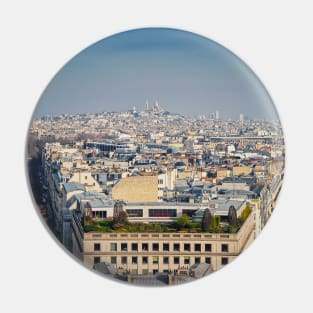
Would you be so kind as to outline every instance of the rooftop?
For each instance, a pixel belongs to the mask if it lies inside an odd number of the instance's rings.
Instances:
[[[86,191],[86,190],[85,186],[79,183],[75,182],[66,182],[68,183],[64,183],[63,186],[66,192],[67,193],[68,193],[78,190]]]

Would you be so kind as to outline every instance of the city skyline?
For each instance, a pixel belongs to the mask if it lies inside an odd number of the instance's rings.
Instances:
[[[218,119],[188,118],[181,115],[168,113],[159,105],[155,104],[151,109],[148,104],[145,111],[115,112],[86,116],[62,116],[58,118],[33,120],[29,130],[29,151],[28,164],[31,187],[40,214],[62,245],[87,267],[111,278],[141,286],[159,286],[176,285],[204,277],[230,263],[250,245],[263,229],[273,212],[284,178],[284,140],[280,122],[244,120],[242,113],[239,120],[230,122]]]
[[[248,66],[228,50],[213,41],[192,33],[172,29],[158,28],[144,28],[121,33],[104,39],[85,49],[66,64],[56,75],[49,84],[39,100],[34,115],[34,119],[47,115],[72,114],[87,113],[91,112],[96,113],[111,111],[126,111],[135,106],[140,110],[144,109],[147,98],[152,103],[157,100],[171,112],[179,113],[190,116],[203,114],[207,115],[211,112],[219,111],[220,117],[237,119],[241,113],[253,119],[279,119],[270,97],[262,84]]]
[[[206,112],[202,114],[183,114],[180,112],[171,112],[166,109],[168,108],[161,106],[164,110],[163,111],[171,114],[183,116],[188,118],[192,118],[199,119],[199,118],[220,120],[231,121],[241,120],[242,117],[244,120],[259,121],[279,121],[279,117],[277,116],[274,118],[252,118],[242,113],[239,113],[238,116],[234,116],[231,118],[225,115],[223,116],[218,110],[210,112]],[[100,115],[114,113],[135,113],[146,112],[146,106],[148,102],[150,108],[154,106],[156,102],[160,105],[158,101],[149,102],[148,99],[144,104],[136,106],[135,105],[124,110],[101,111],[95,112],[90,111],[86,112],[71,113],[67,113],[45,114],[41,116],[33,116],[33,120],[45,119],[50,118],[56,118],[61,116],[65,116]]]
[[[285,145],[282,127],[274,105],[266,89],[248,66],[231,52],[213,41],[192,33],[171,29],[147,28],[121,33],[100,41],[81,52],[63,67],[47,87],[38,103],[29,128],[27,164],[30,185],[40,215],[62,245],[87,267],[109,278],[141,286],[159,286],[178,285],[202,278],[226,266],[242,253],[260,234],[274,211],[285,175]]]

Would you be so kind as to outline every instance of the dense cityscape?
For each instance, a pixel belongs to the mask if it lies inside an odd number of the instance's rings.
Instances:
[[[111,112],[76,114],[66,114],[36,118],[31,122],[28,145],[29,175],[34,197],[42,216],[61,243],[88,267],[109,277],[139,285],[159,286],[184,283],[207,275],[225,266],[238,256],[258,235],[266,224],[274,209],[284,176],[284,155],[285,151],[282,128],[278,120],[260,120],[247,118],[243,111],[236,120],[222,117],[218,111],[192,117],[167,111],[166,106],[146,101],[144,105],[122,112]]]

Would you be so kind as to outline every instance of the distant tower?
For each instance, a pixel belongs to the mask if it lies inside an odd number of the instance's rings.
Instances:
[[[242,113],[241,112],[239,116],[239,120],[242,124],[244,121],[244,114]]]
[[[145,105],[146,111],[149,111],[149,104],[148,100],[146,100],[146,104]]]
[[[215,115],[215,119],[218,120],[220,119],[219,111],[216,111]]]
[[[136,113],[136,106],[133,106],[133,113]]]

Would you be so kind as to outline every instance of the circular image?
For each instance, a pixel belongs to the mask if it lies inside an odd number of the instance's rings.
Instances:
[[[100,41],[84,50],[67,63],[51,81],[40,98],[31,120],[27,142],[27,162],[30,186],[36,206],[43,220],[60,243],[87,267],[109,278],[140,286],[166,286],[190,282],[206,276],[230,263],[259,235],[274,210],[284,175],[284,141],[282,128],[274,105],[264,86],[248,66],[226,48],[204,37],[181,30],[161,28],[146,28],[123,32]]]

